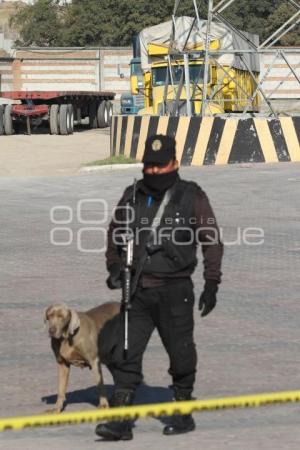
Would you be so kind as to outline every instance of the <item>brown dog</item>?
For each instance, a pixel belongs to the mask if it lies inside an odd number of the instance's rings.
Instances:
[[[70,367],[72,365],[83,368],[88,367],[93,371],[99,392],[99,407],[109,407],[108,402],[104,390],[102,374],[98,351],[98,336],[100,331],[106,322],[111,319],[120,312],[120,304],[116,302],[109,302],[84,312],[78,312],[63,304],[57,304],[48,307],[44,314],[44,322],[48,324],[48,331],[51,338],[51,346],[54,352],[58,365],[58,395],[55,407],[47,412],[54,412],[58,413],[62,411],[65,400],[65,396],[69,377]]]

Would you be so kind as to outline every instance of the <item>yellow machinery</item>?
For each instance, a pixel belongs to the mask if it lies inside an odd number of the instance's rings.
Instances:
[[[144,82],[144,108],[140,110],[138,114],[163,115],[187,115],[187,96],[190,100],[192,114],[200,114],[202,109],[202,101],[205,60],[203,43],[195,40],[194,45],[185,48],[185,52],[171,53],[169,43],[162,43],[155,40],[144,43],[143,49],[147,64],[143,66],[143,58],[142,63]],[[209,58],[207,82],[206,102],[205,114],[212,115],[226,113],[242,112],[247,105],[249,111],[259,112],[259,95],[255,92],[259,76],[259,66],[257,62],[251,74],[243,64],[228,64],[228,58],[216,58]],[[224,46],[224,39],[211,38],[209,47],[210,51],[220,51]],[[184,57],[188,57],[188,67],[185,63]],[[186,90],[186,86],[190,86],[188,97]],[[161,24],[152,28],[156,31],[159,26],[165,24]],[[235,55],[229,57],[234,61]],[[189,82],[185,83],[188,76]]]

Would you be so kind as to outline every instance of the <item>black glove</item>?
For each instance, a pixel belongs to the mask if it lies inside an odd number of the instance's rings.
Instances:
[[[199,310],[203,312],[201,312],[201,317],[205,317],[206,316],[215,308],[217,301],[216,294],[218,290],[218,285],[217,281],[213,280],[206,280],[205,287],[204,285],[204,290],[201,295],[199,302]]]
[[[121,268],[120,264],[116,263],[113,263],[108,269],[110,275],[109,276],[106,281],[106,283],[109,289],[120,289],[122,285],[121,280]]]

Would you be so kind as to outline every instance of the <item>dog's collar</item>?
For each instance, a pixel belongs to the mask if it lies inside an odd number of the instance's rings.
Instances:
[[[79,331],[80,327],[79,327],[75,329],[74,333],[69,336],[74,337]]]
[[[66,339],[68,340],[73,338],[78,332],[80,328],[80,326],[77,328],[76,328],[73,334],[68,333],[68,334],[64,332],[63,333],[62,337],[64,338],[62,339]]]

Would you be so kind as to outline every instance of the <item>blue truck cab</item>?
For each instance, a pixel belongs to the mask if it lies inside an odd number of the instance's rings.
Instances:
[[[143,74],[141,68],[141,58],[133,58],[130,62],[130,81],[131,91],[125,93],[121,95],[121,114],[127,115],[132,114],[137,114],[140,109],[144,108],[144,96],[143,92],[144,88]]]

